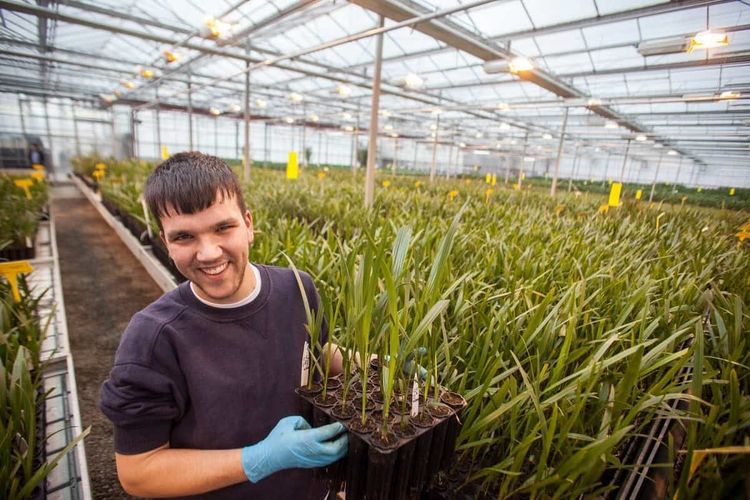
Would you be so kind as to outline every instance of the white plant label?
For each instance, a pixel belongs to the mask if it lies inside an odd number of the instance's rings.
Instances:
[[[309,345],[307,341],[305,341],[303,349],[301,368],[301,379],[300,386],[306,386],[308,381],[309,373],[310,358],[309,353]]]
[[[411,403],[412,405],[410,415],[412,417],[416,417],[419,412],[419,398],[420,394],[417,376],[415,372],[413,387],[412,388],[412,398]]]

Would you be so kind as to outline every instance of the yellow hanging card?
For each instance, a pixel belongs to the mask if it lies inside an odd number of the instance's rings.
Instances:
[[[487,173],[485,177],[485,182],[490,185],[492,177],[490,173]]]
[[[36,180],[36,181],[41,182],[45,179],[46,173],[43,171],[36,171],[31,173],[31,177]]]
[[[11,286],[13,296],[16,302],[20,302],[21,299],[17,284],[18,274],[23,273],[29,273],[33,271],[33,268],[27,259],[20,261],[16,261],[0,263],[0,274],[6,278]]]
[[[494,186],[497,184],[497,179],[496,174],[492,174],[491,181],[491,185]]]
[[[729,193],[730,196],[734,196],[735,194],[735,188],[730,188]]]
[[[105,174],[104,170],[96,170],[92,175],[98,180],[96,181],[100,181],[101,179]]]
[[[32,168],[37,171],[44,171],[44,166],[40,164],[32,164]]]
[[[643,190],[639,189],[636,191],[635,198],[637,200],[641,200],[642,196],[642,191]]]
[[[23,179],[18,179],[14,181],[15,185],[23,189],[28,200],[32,198],[31,193],[29,189],[33,184],[33,180],[29,178],[25,178]]]
[[[608,203],[609,207],[618,207],[620,204],[620,199],[622,184],[618,182],[613,182],[611,186]]]
[[[162,160],[167,160],[169,157],[170,156],[168,147],[166,145],[162,145],[161,148],[161,156]]]
[[[106,170],[107,166],[106,164],[102,163],[97,163],[95,166],[96,170],[102,170],[102,171]]]
[[[290,151],[288,154],[288,161],[286,171],[286,179],[297,179],[299,174],[297,152],[295,151]]]

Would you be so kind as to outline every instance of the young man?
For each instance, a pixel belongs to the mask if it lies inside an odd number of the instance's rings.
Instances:
[[[337,423],[314,429],[298,414],[299,403],[293,389],[299,385],[304,345],[307,339],[304,308],[299,287],[292,270],[248,263],[248,249],[253,240],[252,216],[245,205],[238,179],[227,165],[217,158],[194,152],[177,154],[158,166],[146,181],[144,197],[159,223],[160,235],[177,267],[189,280],[135,315],[123,335],[109,379],[102,387],[101,409],[114,424],[118,477],[127,492],[136,496],[155,497],[202,495],[208,498],[259,499],[323,499],[327,492],[309,469],[335,463],[347,453],[347,438],[342,425]],[[310,277],[302,272],[303,284],[312,306],[317,308],[318,296]],[[333,370],[340,369],[338,360],[332,361]]]

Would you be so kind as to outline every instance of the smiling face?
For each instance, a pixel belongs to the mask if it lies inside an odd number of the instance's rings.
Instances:
[[[242,212],[235,197],[223,197],[218,193],[213,204],[206,209],[192,214],[180,214],[171,209],[161,219],[162,231],[161,236],[178,270],[194,284],[196,292],[201,298],[215,303],[228,304],[239,301],[248,296],[255,286],[252,270],[248,264],[248,251],[253,239],[252,217],[249,211]]]

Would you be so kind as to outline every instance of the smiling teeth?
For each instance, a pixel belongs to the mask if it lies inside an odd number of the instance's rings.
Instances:
[[[219,274],[227,267],[228,263],[224,263],[224,264],[215,267],[207,268],[202,268],[201,270],[205,273],[211,275],[215,275]]]

